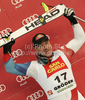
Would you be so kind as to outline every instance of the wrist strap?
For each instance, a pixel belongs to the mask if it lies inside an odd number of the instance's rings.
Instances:
[[[73,25],[78,23],[77,19],[73,17],[72,18],[68,18],[71,24]]]

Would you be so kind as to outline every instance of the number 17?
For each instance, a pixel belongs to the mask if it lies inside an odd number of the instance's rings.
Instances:
[[[64,77],[64,80],[68,79],[66,77],[66,75],[67,73],[66,72],[59,75]],[[60,76],[55,76],[57,77],[53,80],[57,80],[59,84],[61,81],[59,77]]]

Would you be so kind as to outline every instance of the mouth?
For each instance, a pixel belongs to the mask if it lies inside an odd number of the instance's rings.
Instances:
[[[45,51],[45,55],[49,56],[53,55],[52,54],[51,50],[47,50],[49,51]]]
[[[51,53],[50,52],[50,50],[44,52],[47,54]]]

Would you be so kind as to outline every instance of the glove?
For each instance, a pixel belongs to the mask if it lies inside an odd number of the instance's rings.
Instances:
[[[73,25],[78,23],[77,19],[74,17],[75,13],[73,9],[71,8],[66,8],[64,12],[64,15],[71,23]]]
[[[15,42],[15,40],[13,39],[10,40],[12,41],[8,43],[3,46],[3,53],[6,54],[11,53],[11,50],[12,46]],[[5,34],[2,38],[8,38],[12,32],[8,32],[10,33]]]

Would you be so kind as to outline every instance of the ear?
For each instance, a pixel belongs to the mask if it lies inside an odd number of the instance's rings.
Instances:
[[[38,47],[34,47],[35,51],[38,53],[39,52],[39,48]]]

